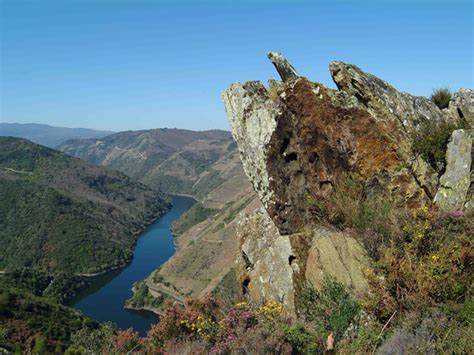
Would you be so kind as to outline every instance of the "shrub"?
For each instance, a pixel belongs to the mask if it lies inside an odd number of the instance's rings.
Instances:
[[[391,354],[398,353],[409,354],[413,353],[420,354],[445,354],[449,353],[456,354],[467,354],[472,352],[472,345],[474,342],[474,329],[471,324],[460,322],[454,319],[451,319],[441,312],[434,310],[431,313],[412,324],[407,324],[395,330],[378,351],[379,354]]]
[[[207,342],[213,342],[217,332],[218,316],[221,314],[217,311],[218,305],[211,297],[200,299],[187,299],[184,307],[168,301],[164,310],[160,318],[160,322],[152,327],[145,340],[147,350],[151,352],[161,351],[168,341],[193,340],[201,340]]]
[[[83,328],[71,336],[71,344],[65,354],[87,353],[91,354],[98,351],[98,348],[104,352],[109,353],[112,349],[112,344],[114,341],[115,331],[111,323],[105,323],[98,328],[91,331],[89,328]]]
[[[41,336],[36,336],[34,340],[34,346],[32,350],[32,353],[35,354],[43,354],[47,353],[47,351],[46,340]]]
[[[385,277],[374,276],[370,278],[373,289],[369,308],[381,319],[385,319],[396,310],[407,310],[411,311],[423,309],[450,301],[461,303],[472,295],[472,287],[474,271],[474,255],[473,250],[474,242],[468,232],[468,228],[472,219],[472,215],[456,213],[442,215],[438,212],[424,207],[414,211],[405,224],[401,240],[397,243],[393,242],[387,249],[384,255],[377,263],[377,271]]]
[[[317,205],[318,211],[323,211],[329,218],[331,222],[343,229],[352,229],[354,235],[364,246],[370,256],[375,259],[379,258],[381,251],[388,243],[392,236],[399,233],[396,210],[390,197],[383,192],[379,193],[374,193],[374,187],[367,186],[361,176],[354,173],[346,175],[336,186],[334,193],[328,202],[324,206],[320,201]]]
[[[352,321],[359,311],[359,305],[355,302],[348,289],[344,284],[337,281],[325,277],[320,291],[309,285],[302,290],[299,301],[299,309],[303,320],[312,323],[313,326],[326,336],[333,331],[336,341],[340,339]]]
[[[381,331],[383,327],[380,323],[376,322],[366,322],[363,324],[359,324],[353,337],[343,339],[338,349],[341,354],[369,354],[373,353],[375,349],[382,344],[384,334]]]
[[[321,352],[321,348],[319,345],[319,340],[317,335],[306,329],[302,324],[298,323],[291,326],[286,329],[286,338],[291,345],[294,353],[299,354],[315,354]]]
[[[292,354],[292,348],[285,336],[284,330],[280,328],[271,329],[260,325],[252,328],[245,332],[239,337],[230,343],[226,350],[218,352],[216,353],[231,354]]]
[[[434,89],[432,94],[430,98],[433,103],[435,103],[438,108],[443,109],[448,107],[449,103],[452,98],[452,94],[451,91],[447,88],[441,88],[437,89]]]
[[[137,332],[134,331],[132,327],[128,329],[123,331],[119,331],[115,336],[113,340],[113,353],[126,353],[138,350],[140,350],[141,346],[141,340]]]
[[[415,153],[419,155],[440,175],[444,173],[446,166],[446,152],[449,141],[454,130],[464,128],[464,123],[454,123],[443,120],[439,121],[433,120],[427,120],[422,123],[412,135],[412,145]]]

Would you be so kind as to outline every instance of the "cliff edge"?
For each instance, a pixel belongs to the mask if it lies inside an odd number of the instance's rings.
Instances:
[[[283,80],[271,80],[267,88],[259,81],[232,84],[223,94],[223,99],[245,172],[265,208],[241,222],[239,233],[241,247],[237,262],[243,292],[255,299],[277,299],[294,311],[299,289],[308,282],[318,287],[324,277],[329,276],[345,283],[358,293],[367,290],[366,271],[370,266],[370,248],[362,244],[352,225],[359,223],[360,216],[355,216],[351,225],[351,203],[358,199],[348,196],[356,191],[361,201],[373,201],[372,208],[380,211],[386,203],[400,211],[408,211],[435,203],[445,211],[472,209],[472,140],[474,91],[464,89],[454,95],[447,109],[441,110],[429,99],[398,91],[386,82],[352,65],[337,61],[330,64],[330,73],[339,90],[334,90],[299,75],[293,66],[279,53],[270,52],[268,56]],[[442,123],[450,127],[462,127],[453,132],[448,146],[444,165],[432,165],[418,152],[416,136],[424,127]],[[370,214],[366,223],[372,223]]]

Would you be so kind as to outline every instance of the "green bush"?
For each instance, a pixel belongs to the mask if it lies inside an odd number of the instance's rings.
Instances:
[[[319,353],[321,348],[318,345],[318,341],[317,336],[309,331],[301,324],[296,324],[291,326],[286,329],[286,340],[290,343],[295,354],[314,354]]]
[[[301,316],[304,320],[313,324],[316,329],[319,329],[328,334],[333,331],[335,340],[340,339],[354,318],[358,313],[360,308],[348,289],[344,284],[332,279],[324,278],[321,290],[318,290],[311,285],[307,286],[302,291],[298,303]]]
[[[392,333],[379,350],[379,353],[414,354],[468,354],[472,353],[474,340],[474,328],[472,324],[459,322],[457,319],[451,319],[438,310],[434,310],[428,313],[414,316],[414,321],[405,322]]]
[[[425,207],[414,210],[411,217],[407,220],[403,228],[403,233],[399,241],[392,243],[385,251],[384,255],[376,264],[377,275],[370,277],[372,287],[370,301],[367,307],[381,320],[385,320],[396,311],[418,311],[449,302],[464,303],[472,294],[472,290],[474,270],[474,247],[470,227],[473,216],[467,213],[458,211],[443,215],[436,211]]]
[[[444,171],[446,166],[446,152],[449,141],[453,131],[460,128],[464,128],[462,124],[456,124],[451,122],[443,121],[428,120],[421,124],[417,131],[412,136],[412,143],[414,152],[422,157],[425,161],[431,165],[433,169],[441,175]]]
[[[434,103],[441,109],[447,108],[452,97],[451,91],[447,88],[440,88],[438,89],[434,89],[432,94],[430,98],[433,103]]]
[[[357,330],[353,338],[346,338],[338,345],[338,349],[339,353],[344,354],[369,354],[373,353],[375,349],[382,344],[383,340],[383,333],[381,334],[382,326],[379,322],[369,322],[364,324],[358,324]]]
[[[337,183],[334,193],[328,201],[322,202],[318,202],[317,210],[324,211],[324,213],[331,223],[342,229],[347,229],[352,230],[354,237],[360,241],[373,259],[377,260],[380,256],[382,250],[389,242],[393,235],[399,233],[398,226],[396,222],[398,218],[393,202],[388,194],[383,192],[379,194],[373,193],[371,186],[367,186],[364,180],[359,174],[349,173]],[[317,205],[313,201],[312,206]],[[310,199],[307,200],[311,203]]]

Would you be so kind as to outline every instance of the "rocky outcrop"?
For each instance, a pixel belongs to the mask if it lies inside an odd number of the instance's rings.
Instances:
[[[442,119],[443,114],[439,109],[432,101],[425,97],[417,97],[404,92],[399,92],[388,83],[378,78],[371,74],[364,72],[356,66],[337,61],[330,63],[330,69],[331,75],[339,90],[344,92],[356,98],[359,105],[366,108],[375,120],[381,122],[390,122],[394,121],[398,126],[404,130],[409,130],[416,129],[424,120],[438,120]]]
[[[297,75],[295,70],[278,54],[269,54],[284,82],[272,82],[269,90],[259,82],[235,83],[222,94],[234,136],[238,144],[245,170],[269,214],[282,234],[297,233],[302,227],[313,224],[319,219],[304,200],[327,201],[340,183],[351,173],[359,174],[367,181],[378,181],[402,203],[412,206],[422,205],[430,202],[436,192],[436,181],[434,171],[425,163],[412,157],[409,135],[423,120],[439,119],[443,113],[427,99],[400,93],[388,84],[354,66],[338,62],[331,63],[331,73],[340,90],[333,90]]]
[[[255,300],[262,301],[266,299],[276,300],[284,304],[289,316],[293,316],[297,311],[297,305],[298,291],[308,283],[319,288],[326,276],[344,283],[350,287],[357,293],[364,293],[367,288],[367,282],[365,278],[365,271],[371,265],[364,250],[354,238],[346,236],[339,232],[322,227],[291,235],[281,235],[265,210],[261,209],[241,220],[238,230],[240,245],[236,268],[243,293]]]
[[[442,111],[428,99],[398,91],[386,82],[352,65],[339,62],[330,63],[330,72],[339,90],[333,90],[298,75],[296,71],[280,53],[268,53],[269,58],[281,76],[281,81],[271,80],[268,88],[258,81],[232,84],[223,94],[224,103],[245,171],[266,210],[245,219],[239,228],[240,250],[237,260],[237,268],[243,291],[255,299],[271,298],[284,302],[289,310],[296,310],[299,290],[309,282],[318,287],[325,277],[329,276],[347,284],[356,291],[364,292],[368,286],[363,271],[371,265],[366,253],[357,240],[337,228],[337,212],[332,210],[334,198],[350,177],[356,176],[368,197],[388,199],[393,206],[408,209],[431,204],[434,200],[445,209],[459,209],[469,205],[469,196],[472,192],[471,174],[472,136],[466,131],[456,131],[449,146],[447,158],[447,172],[441,179],[441,187],[438,192],[439,179],[436,172],[415,152],[413,134],[424,125],[431,122],[451,121],[456,123],[469,121],[472,113],[472,91],[462,91],[455,95],[448,109]]]
[[[474,90],[464,88],[453,94],[453,96],[450,102],[448,107],[445,112],[447,116],[454,120],[463,120],[470,129],[474,129]]]
[[[290,313],[294,313],[295,279],[294,271],[299,271],[299,261],[292,261],[294,252],[288,236],[281,236],[265,210],[259,210],[241,221],[238,230],[238,237],[240,241],[237,270],[243,294],[247,294],[255,300],[274,299],[285,304]],[[261,254],[262,249],[265,253]]]
[[[473,142],[473,131],[459,129],[453,132],[447,150],[446,157],[447,165],[445,174],[440,179],[440,187],[436,195],[434,200],[440,208],[447,211],[467,209],[474,208],[472,190],[473,181],[472,170]]]

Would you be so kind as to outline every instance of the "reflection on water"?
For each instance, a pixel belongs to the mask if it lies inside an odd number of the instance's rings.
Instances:
[[[173,196],[173,207],[162,217],[147,228],[141,235],[137,243],[132,262],[125,268],[94,277],[90,279],[91,285],[80,293],[71,301],[71,305],[88,316],[99,321],[110,321],[114,323],[120,328],[125,329],[132,327],[143,336],[149,329],[151,324],[158,322],[158,318],[153,312],[130,310],[123,308],[127,299],[133,295],[131,289],[134,282],[142,280],[170,258],[175,252],[174,240],[170,230],[171,223],[192,206],[195,202],[192,198],[181,196]]]
[[[69,305],[74,305],[80,302],[84,299],[95,293],[123,272],[123,268],[121,269],[117,269],[94,277],[88,278],[89,286],[76,295],[76,296],[69,301]]]

